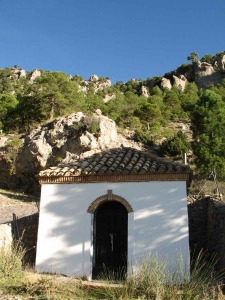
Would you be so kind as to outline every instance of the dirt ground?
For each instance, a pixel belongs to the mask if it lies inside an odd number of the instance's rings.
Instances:
[[[13,218],[13,213],[15,214],[17,218],[21,218],[38,212],[38,199],[33,198],[29,196],[21,194],[13,193],[9,191],[3,190],[0,189],[0,224],[4,223],[11,222]]]

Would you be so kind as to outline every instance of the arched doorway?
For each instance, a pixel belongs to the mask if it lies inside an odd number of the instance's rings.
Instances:
[[[99,205],[94,214],[94,221],[93,244],[94,248],[93,263],[93,268],[92,277],[95,279],[104,276],[112,276],[116,279],[120,278],[124,278],[127,270],[127,262],[128,218],[128,212],[124,205],[116,201],[109,201]]]

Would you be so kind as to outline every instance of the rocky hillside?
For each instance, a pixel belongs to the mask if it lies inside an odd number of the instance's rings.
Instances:
[[[198,59],[197,55],[190,57],[192,64],[184,64],[179,67],[174,71],[165,74],[162,78],[160,84],[162,88],[166,88],[170,89],[175,85],[180,91],[184,91],[185,87],[188,82],[195,82],[199,88],[207,88],[211,85],[216,85],[220,83],[225,77],[225,54],[222,53],[215,56],[211,56],[207,55],[200,60]]]
[[[161,77],[155,77],[144,80],[131,79],[126,83],[119,81],[112,85],[109,78],[99,77],[93,74],[87,81],[78,75],[71,76],[62,72],[37,70],[27,72],[18,66],[11,68],[0,69],[0,187],[12,189],[19,188],[29,193],[38,193],[39,189],[37,175],[39,171],[47,167],[75,159],[80,159],[93,153],[118,146],[147,147],[154,150],[159,150],[157,154],[169,156],[173,159],[181,159],[184,153],[194,154],[192,162],[196,164],[197,173],[207,174],[215,168],[225,177],[225,166],[224,159],[225,139],[224,135],[225,127],[225,52],[214,55],[206,55],[199,60],[198,53],[194,52],[187,58],[192,62],[183,65]]]
[[[211,55],[206,55],[200,60],[197,53],[193,52],[189,59],[193,62],[188,64],[186,63],[183,64],[175,70],[167,73],[160,77],[156,77],[146,80],[141,80],[141,85],[140,92],[142,96],[149,97],[149,88],[156,86],[158,86],[163,89],[170,89],[173,87],[177,87],[180,91],[184,91],[185,87],[188,82],[195,82],[199,88],[206,88],[210,86],[219,84],[225,77],[225,54],[224,52],[216,54],[215,56]],[[112,86],[109,77],[99,77],[95,74],[85,81],[81,76],[77,75],[74,76],[77,81],[79,84],[79,90],[86,93],[92,89],[96,93]],[[7,68],[9,78],[16,80],[23,78],[27,78],[29,83],[32,84],[36,78],[40,77],[43,72],[44,71],[36,69],[28,72],[16,65],[12,68]],[[115,94],[111,93],[107,93],[105,100],[106,102],[114,98]],[[68,75],[68,79],[72,80],[73,76]]]
[[[102,114],[100,110],[96,110],[95,114],[88,115],[81,112],[75,113],[68,116],[59,118],[47,124],[40,126],[21,138],[19,148],[12,142],[16,139],[12,134],[6,137],[0,137],[0,167],[1,171],[0,176],[0,186],[11,189],[18,188],[29,193],[38,193],[39,189],[37,178],[38,172],[46,167],[68,162],[68,161],[80,159],[111,148],[123,146],[133,147],[140,149],[141,145],[127,138],[118,132],[115,122]],[[11,154],[16,150],[17,152],[16,160]],[[10,148],[8,145],[12,145]]]

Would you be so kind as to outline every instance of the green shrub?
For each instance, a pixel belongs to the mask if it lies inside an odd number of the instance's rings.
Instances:
[[[15,174],[16,172],[16,162],[18,154],[22,147],[23,143],[22,139],[18,138],[20,137],[15,137],[10,141],[6,143],[6,147],[7,151],[6,157],[5,157],[7,162],[9,163],[10,167],[10,172],[11,174]]]
[[[99,133],[100,131],[100,126],[99,121],[96,117],[95,119],[90,113],[87,118],[83,120],[78,123],[76,123],[71,126],[73,130],[77,131],[78,134],[81,134],[87,131],[93,134]]]
[[[99,132],[100,130],[99,122],[98,121],[93,119],[92,122],[88,123],[87,126],[87,131],[88,131],[93,134],[95,134]]]
[[[144,143],[145,145],[152,146],[153,144],[152,137],[151,133],[147,131],[143,131],[142,129],[137,129],[135,132],[134,136],[134,140],[138,142]]]
[[[162,155],[177,156],[181,156],[186,152],[188,152],[190,145],[186,137],[186,136],[182,131],[178,131],[178,133],[173,137],[164,141],[161,146],[160,148],[160,152]]]

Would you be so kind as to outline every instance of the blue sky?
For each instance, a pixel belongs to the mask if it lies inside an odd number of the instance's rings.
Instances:
[[[206,54],[214,54],[225,51],[225,0],[163,0],[159,1],[145,0],[30,0],[0,0],[0,68],[11,67],[16,64],[27,71],[38,68],[61,71],[73,75],[78,74],[87,79],[93,74],[100,76],[108,76],[114,82],[121,80],[125,82],[132,78],[145,79],[149,77],[160,76],[165,73],[173,70],[183,63],[187,62],[186,57],[195,50],[201,57]]]

